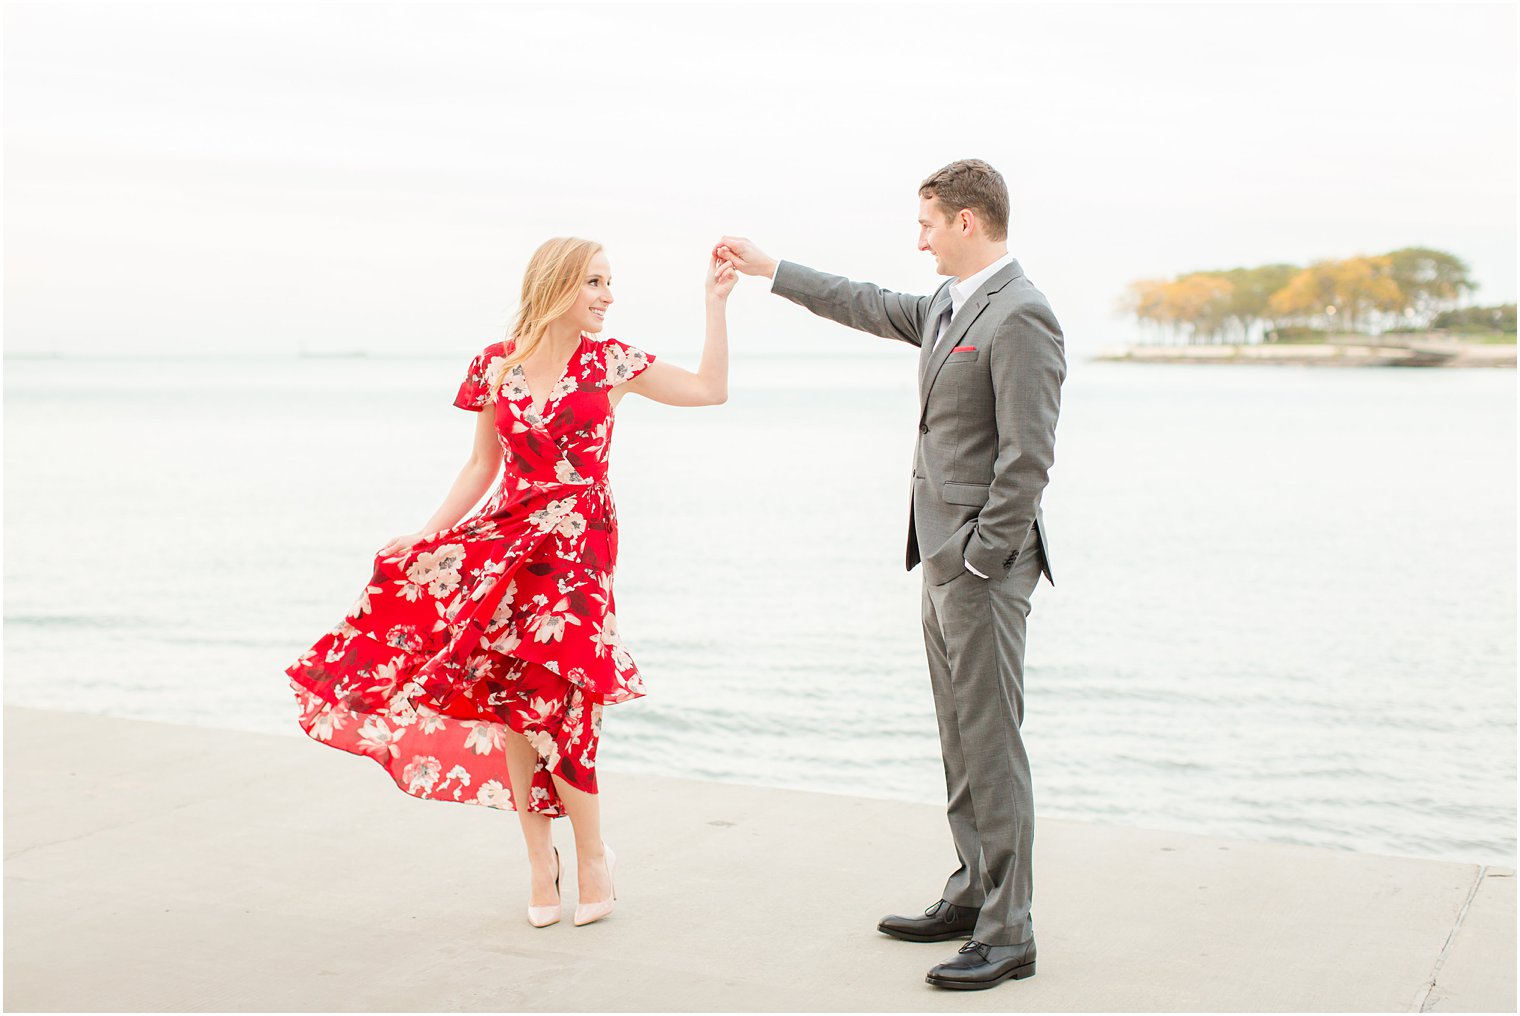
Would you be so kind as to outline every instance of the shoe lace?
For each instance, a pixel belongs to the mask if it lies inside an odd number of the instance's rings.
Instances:
[[[976,952],[986,960],[988,946],[973,939],[969,941],[958,950],[959,953]]]

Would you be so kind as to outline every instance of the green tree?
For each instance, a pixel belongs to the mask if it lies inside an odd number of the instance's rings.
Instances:
[[[1489,331],[1515,333],[1517,329],[1516,304],[1506,304],[1486,307],[1470,307],[1445,311],[1436,315],[1431,327],[1455,331]]]
[[[1270,330],[1275,319],[1270,309],[1270,300],[1273,294],[1284,288],[1301,269],[1292,264],[1270,264],[1253,268],[1236,268],[1220,274],[1234,286],[1226,310],[1226,317],[1235,324],[1241,342],[1249,342],[1258,327],[1265,333]]]
[[[1402,295],[1394,310],[1406,319],[1427,327],[1438,312],[1451,309],[1465,296],[1477,288],[1470,276],[1470,269],[1464,261],[1452,254],[1434,249],[1411,247],[1394,251],[1387,255],[1391,266],[1391,275]]]

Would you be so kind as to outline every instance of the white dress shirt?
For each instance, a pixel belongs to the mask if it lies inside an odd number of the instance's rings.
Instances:
[[[983,269],[970,277],[963,280],[956,278],[950,284],[952,311],[951,321],[970,297],[984,283],[998,271],[1013,260],[1012,254],[1005,253]],[[935,348],[948,327],[948,320],[939,330],[935,337]]]
[[[952,312],[951,318],[944,320],[937,332],[931,350],[936,347],[954,316],[976,290],[992,276],[1013,260],[1012,254],[1005,253],[983,269],[966,279],[955,278],[950,285]],[[988,579],[987,575],[979,571],[967,560],[963,558],[964,567],[979,578]],[[775,273],[772,274],[772,291],[774,291]],[[781,259],[777,259],[778,267]]]

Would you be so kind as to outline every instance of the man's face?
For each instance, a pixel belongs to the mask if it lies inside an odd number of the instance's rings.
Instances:
[[[937,199],[921,197],[918,219],[920,227],[918,250],[931,252],[935,259],[937,274],[952,276],[957,274],[955,266],[959,264],[959,256],[964,239],[958,223],[948,220]]]

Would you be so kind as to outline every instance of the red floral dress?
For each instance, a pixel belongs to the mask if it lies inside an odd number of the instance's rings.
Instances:
[[[505,460],[500,484],[478,511],[389,559],[376,555],[372,576],[347,616],[286,670],[300,708],[299,725],[314,739],[379,762],[404,792],[422,798],[514,809],[505,751],[507,729],[523,733],[538,752],[527,809],[556,817],[565,813],[551,774],[588,793],[597,792],[595,765],[603,705],[643,696],[644,684],[618,633],[612,584],[617,548],[616,515],[606,476],[613,419],[609,390],[646,370],[655,357],[617,340],[585,335],[537,415],[520,365],[505,370],[505,345],[494,342],[473,359],[453,405],[493,413]]]

